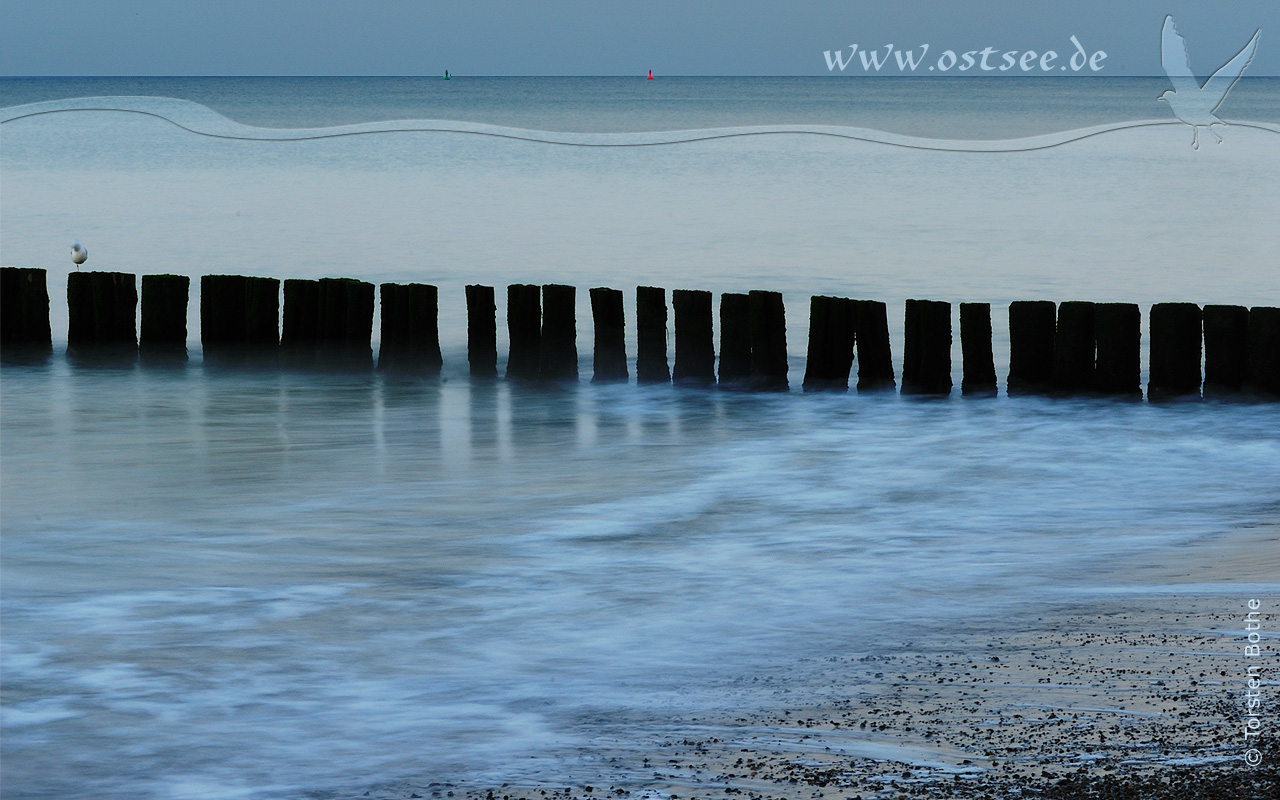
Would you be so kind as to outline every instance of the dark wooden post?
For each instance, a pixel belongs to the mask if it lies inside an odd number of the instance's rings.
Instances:
[[[906,303],[904,361],[902,389],[903,394],[948,396],[952,389],[951,366],[952,331],[950,302],[908,299]]]
[[[591,288],[590,293],[594,331],[593,382],[625,381],[629,378],[625,347],[625,322],[623,293],[619,290],[608,288]]]
[[[143,360],[159,362],[187,360],[187,318],[190,282],[189,276],[166,275],[144,275],[141,280],[141,307],[140,352]]]
[[[510,344],[506,376],[510,379],[523,380],[537,380],[541,355],[541,288],[536,285],[515,284],[508,286],[507,309],[507,320]]]
[[[712,296],[709,291],[676,289],[672,294],[675,329],[675,357],[673,380],[678,383],[705,386],[715,383],[715,355],[714,346]]]
[[[718,374],[718,383],[724,387],[739,388],[745,387],[751,376],[751,336],[749,295],[736,293],[721,294],[720,311],[720,355]]]
[[[1256,306],[1249,311],[1249,368],[1248,385],[1253,392],[1264,398],[1272,400],[1280,399],[1280,308]]]
[[[1054,346],[1054,356],[1052,384],[1055,391],[1066,394],[1090,392],[1095,388],[1095,369],[1096,347],[1095,324],[1095,306],[1093,302],[1067,301],[1058,305]]]
[[[1096,303],[1094,307],[1094,329],[1096,352],[1094,376],[1094,389],[1102,394],[1141,400],[1140,369],[1141,337],[1141,311],[1135,303]]]
[[[468,315],[468,358],[471,376],[478,378],[490,378],[497,376],[496,363],[497,359],[496,340],[496,308],[494,288],[490,286],[478,285],[466,285],[465,290]]]
[[[1148,400],[1156,400],[1197,397],[1200,393],[1201,373],[1202,311],[1195,303],[1158,303],[1152,306],[1150,320],[1150,371],[1148,389]]]
[[[821,296],[812,296],[810,306],[810,324],[805,374],[802,385],[804,391],[838,390],[847,391],[854,356],[853,352],[856,338],[856,303],[846,298]]]
[[[1239,393],[1243,388],[1248,376],[1249,328],[1249,309],[1243,306],[1225,305],[1205,305],[1202,312],[1204,344],[1204,396],[1229,396]]]
[[[751,346],[751,387],[756,390],[775,391],[786,391],[788,387],[787,375],[788,369],[785,316],[785,310],[781,292],[753,290],[749,294],[750,338]]]
[[[543,380],[556,381],[578,381],[578,355],[576,345],[576,290],[573,286],[550,284],[542,286],[542,321],[539,377]]]
[[[963,363],[962,394],[967,396],[992,397],[997,395],[997,381],[994,363],[992,343],[992,329],[989,303],[960,303],[960,327]]]
[[[246,316],[246,280],[243,276],[223,275],[205,275],[201,277],[200,324],[201,343],[206,359],[223,355],[227,351],[242,347],[245,342]]]
[[[892,390],[896,385],[891,353],[886,304],[878,301],[857,300],[857,329],[856,346],[859,365],[857,391]]]
[[[1044,393],[1051,387],[1055,359],[1056,307],[1052,301],[1014,301],[1009,305],[1010,363],[1007,390],[1010,395]]]
[[[287,364],[297,367],[313,366],[317,357],[320,333],[319,282],[315,280],[288,279],[283,282],[284,303],[281,342],[282,354]]]
[[[0,267],[0,350],[5,361],[18,363],[43,362],[52,352],[51,330],[49,315],[50,308],[46,270],[35,268]]]
[[[131,362],[137,357],[137,317],[138,297],[136,275],[127,273],[101,272],[74,272],[68,275],[68,309],[69,313],[68,354],[74,357],[101,358],[112,361],[121,360]]]
[[[373,368],[371,341],[376,288],[372,283],[346,278],[325,278],[318,281],[318,300],[319,360],[326,366],[346,370],[361,371]]]
[[[671,377],[667,355],[667,309],[664,288],[638,286],[636,292],[637,324],[637,380],[641,383],[669,382]]]
[[[280,281],[274,278],[251,277],[246,279],[245,294],[246,301],[245,316],[246,327],[245,340],[250,347],[262,354],[274,354],[278,348],[280,333]]]
[[[201,339],[206,361],[270,361],[277,353],[279,341],[279,283],[278,279],[227,275],[207,275],[201,277]]]
[[[379,370],[432,375],[440,373],[442,363],[438,332],[438,290],[436,286],[415,283],[404,285],[385,283],[380,286],[381,306],[381,330],[378,366]]]

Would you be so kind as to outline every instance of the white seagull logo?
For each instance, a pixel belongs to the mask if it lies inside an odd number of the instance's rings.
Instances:
[[[1177,33],[1173,17],[1169,14],[1163,22],[1161,47],[1162,65],[1175,89],[1162,93],[1157,99],[1167,101],[1178,119],[1193,127],[1193,149],[1199,148],[1198,127],[1206,127],[1220,144],[1223,139],[1213,130],[1212,125],[1227,125],[1214,114],[1231,88],[1251,61],[1256,51],[1260,30],[1256,31],[1251,40],[1229,61],[1212,74],[1202,86],[1191,71],[1184,38]]]

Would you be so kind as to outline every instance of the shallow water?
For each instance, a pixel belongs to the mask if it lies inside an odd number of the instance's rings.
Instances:
[[[6,795],[294,796],[301,791],[366,787],[381,780],[557,779],[567,756],[625,728],[633,745],[699,715],[738,713],[778,703],[779,679],[805,686],[808,662],[893,650],[914,638],[1003,626],[1027,609],[1078,591],[1126,585],[1125,565],[1177,558],[1182,547],[1275,514],[1280,465],[1280,410],[1273,405],[1182,405],[1026,400],[916,402],[883,395],[756,395],[626,386],[541,391],[463,381],[403,384],[378,379],[176,371],[82,372],[59,361],[46,368],[5,368],[3,375],[4,634]]]

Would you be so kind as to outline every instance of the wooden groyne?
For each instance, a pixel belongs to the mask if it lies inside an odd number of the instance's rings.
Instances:
[[[235,275],[205,275],[200,280],[199,334],[206,363],[314,369],[373,370],[416,376],[438,375],[443,365],[438,328],[439,290],[428,284],[374,284],[352,279],[289,280]],[[719,352],[714,337],[715,298],[709,291],[678,289],[671,293],[671,315],[663,287],[636,287],[636,381],[783,392],[790,388],[785,307],[779,292],[724,293],[719,297]],[[1009,394],[1140,398],[1142,315],[1137,304],[1039,300],[1011,302],[1008,311],[1010,358],[1007,385]],[[1280,308],[1157,302],[1150,311],[1148,400],[1159,401],[1213,398],[1280,399]],[[137,275],[117,272],[73,272],[67,277],[68,355],[74,362],[100,360],[150,363],[185,363],[190,278],[174,275],[143,275],[140,310]],[[816,295],[810,299],[804,391],[848,390],[856,367],[858,392],[892,390],[897,385],[884,302]],[[514,284],[507,287],[508,379],[542,383],[579,380],[575,286]],[[910,298],[904,308],[902,394],[942,397],[952,395],[953,307],[947,302]],[[38,362],[51,354],[50,304],[45,270],[7,267],[0,271],[0,325],[5,363]],[[592,382],[629,381],[624,296],[619,288],[597,287],[589,290],[594,329]],[[990,304],[960,303],[961,394],[978,397],[997,394]],[[497,377],[497,322],[494,286],[466,286],[468,368],[475,378]],[[381,306],[381,340],[376,362],[371,348],[376,290]],[[668,358],[668,333],[674,318],[674,370]]]

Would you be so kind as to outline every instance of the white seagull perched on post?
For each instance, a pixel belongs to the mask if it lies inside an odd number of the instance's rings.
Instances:
[[[71,251],[73,263],[78,266],[87,260],[88,253],[86,248],[77,240],[72,242]]]
[[[1183,37],[1177,33],[1172,15],[1167,15],[1163,23],[1161,47],[1162,65],[1175,89],[1162,93],[1157,99],[1167,101],[1178,119],[1193,127],[1193,149],[1198,149],[1198,127],[1207,127],[1220,144],[1223,140],[1211,127],[1216,124],[1227,125],[1214,114],[1231,88],[1251,61],[1255,53],[1260,33],[1260,28],[1241,51],[1209,77],[1202,86],[1191,71]]]

